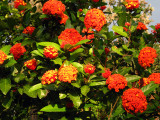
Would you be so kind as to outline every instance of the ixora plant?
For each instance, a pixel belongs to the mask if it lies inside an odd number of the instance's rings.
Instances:
[[[46,119],[61,120],[106,120],[122,120],[133,119],[137,120],[158,119],[160,115],[160,86],[160,23],[154,26],[150,26],[153,30],[151,34],[147,32],[148,28],[142,19],[140,15],[146,12],[144,0],[129,0],[119,1],[116,5],[114,0],[107,3],[101,0],[43,0],[35,1],[35,5],[31,5],[28,1],[18,0],[14,0],[12,4],[6,0],[0,1],[0,109],[0,118],[5,120],[10,119],[18,120],[19,119],[25,119],[42,120]],[[109,28],[112,21],[114,22],[111,31]],[[41,7],[37,7],[37,2]],[[113,10],[110,9],[113,4]],[[108,16],[112,16],[110,20]]]

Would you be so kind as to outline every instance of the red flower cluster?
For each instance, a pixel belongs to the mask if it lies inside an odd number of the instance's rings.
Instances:
[[[82,9],[77,10],[80,12],[81,12],[84,10]]]
[[[91,0],[94,2],[99,2],[99,0]]]
[[[155,24],[155,28],[156,30],[160,29],[160,24],[159,22],[156,26]]]
[[[106,72],[102,73],[102,76],[107,79],[111,74],[111,73],[110,69],[105,69],[104,71]]]
[[[146,25],[141,22],[138,22],[137,30],[147,30],[147,27],[145,26]]]
[[[139,0],[125,0],[126,4],[125,3],[126,8],[131,10],[137,8],[138,8],[140,3],[139,4]]]
[[[73,46],[77,43],[82,40],[82,36],[80,35],[78,31],[73,28],[68,29],[70,28],[66,29],[63,31],[61,33],[58,37],[58,39],[61,39],[62,40],[61,47],[61,48],[65,48],[63,47],[67,44],[73,45]],[[73,51],[80,47],[80,45],[77,46],[69,50],[70,51],[72,52]]]
[[[130,26],[132,25],[128,22],[125,22],[125,26],[129,27]]]
[[[127,112],[132,114],[140,112],[141,113],[143,113],[147,108],[147,103],[148,105],[146,98],[146,97],[142,91],[141,89],[134,88],[130,88],[132,89],[129,89],[123,92],[122,99],[122,103],[123,107]]]
[[[7,56],[1,49],[0,51],[0,65],[2,65],[7,58]]]
[[[52,46],[48,46],[44,48],[44,52],[43,53],[46,58],[54,59],[55,58],[58,56],[58,50],[56,49]]]
[[[21,54],[22,56],[25,51],[26,53],[26,50],[24,46],[21,46],[21,43],[17,43],[11,47],[10,52],[11,53],[13,54],[15,60],[18,60],[21,56]]]
[[[153,73],[147,78],[151,81],[154,81],[155,84],[160,84],[160,73]]]
[[[91,41],[86,44],[89,44],[93,42],[93,40],[90,39],[94,39],[94,31],[88,29],[87,31],[87,29],[83,29],[82,32],[83,33],[85,33],[85,37],[84,35],[82,39],[84,40],[87,39],[91,40]]]
[[[54,83],[57,79],[57,71],[55,70],[48,70],[48,71],[44,73],[41,79],[41,83],[45,85],[45,84],[49,84]]]
[[[109,48],[106,47],[105,49],[105,53],[107,56],[110,51]]]
[[[34,33],[35,27],[29,26],[27,27],[23,30],[24,35],[25,34],[27,34],[32,35],[33,31]]]
[[[84,20],[84,23],[87,29],[92,28],[98,30],[96,31],[100,31],[104,25],[105,23],[106,25],[106,19],[105,15],[101,10],[94,8],[92,9],[90,9],[87,13]]]
[[[146,47],[142,49],[139,54],[138,58],[138,62],[143,68],[144,66],[144,70],[146,67],[150,67],[152,63],[153,65],[154,61],[154,57],[155,59],[157,57],[156,50],[154,48],[148,47]]]
[[[150,79],[146,78],[142,78],[144,79],[140,79],[138,82],[140,87],[142,87],[148,85],[150,83]]]
[[[104,6],[102,6],[101,5],[100,10],[102,10],[102,11],[106,9],[107,8],[104,4]]]
[[[119,92],[119,89],[124,89],[125,87],[126,85],[127,87],[127,81],[125,77],[119,74],[114,74],[110,76],[109,76],[107,80],[106,81],[106,85],[108,85],[108,89],[111,90],[111,89],[115,89],[115,92]]]
[[[28,4],[26,3],[22,0],[15,0],[14,3],[14,7],[17,8],[18,8],[19,5],[23,5],[24,6]]]
[[[46,2],[45,2],[42,9],[43,13],[49,15],[56,15],[54,16],[59,17],[62,19],[58,22],[60,22],[60,24],[65,24],[67,19],[68,19],[68,17],[65,13],[64,15],[65,9],[65,5],[60,1],[54,0],[50,0]]]
[[[32,59],[27,61],[24,63],[24,66],[28,67],[27,68],[31,70],[35,70],[37,66],[37,63],[36,59]]]
[[[89,63],[88,64],[84,66],[84,69],[85,73],[93,74],[96,68],[95,67],[95,66]]]
[[[75,82],[77,78],[78,69],[77,71],[77,68],[70,64],[69,66],[66,66],[59,69],[58,74],[58,79],[63,82],[65,82],[72,83],[70,82],[74,80]]]

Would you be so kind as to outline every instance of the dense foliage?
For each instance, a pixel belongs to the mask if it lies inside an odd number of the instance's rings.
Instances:
[[[138,0],[126,0],[113,3],[111,1],[108,3],[101,0],[45,0],[31,1],[35,3],[21,0],[14,0],[14,2],[4,0],[0,2],[0,109],[0,118],[3,120],[24,120],[28,119],[39,120],[48,119],[59,120],[57,119],[66,120],[85,120],[96,119],[101,120],[105,119],[112,120],[125,120],[129,119],[136,120],[153,119],[158,118],[160,109],[160,55],[160,24],[150,26],[153,30],[151,34],[147,30],[149,29],[141,18],[142,13],[146,13],[145,4]],[[109,20],[108,15],[113,17]],[[114,9],[111,11],[110,6]],[[115,19],[112,15],[116,15]]]

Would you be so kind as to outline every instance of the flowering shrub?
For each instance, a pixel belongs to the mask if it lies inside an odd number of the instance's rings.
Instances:
[[[147,30],[147,27],[145,26],[146,25],[141,22],[138,22],[137,30]]]
[[[45,84],[49,84],[54,83],[57,79],[57,71],[55,70],[50,70],[46,71],[43,75],[41,79],[41,83],[45,85]]]
[[[139,4],[139,0],[125,0],[126,4],[125,5],[127,9],[132,10],[136,8],[138,8],[140,3]]]
[[[147,78],[151,81],[154,81],[156,85],[157,84],[160,84],[160,73],[153,73]]]
[[[27,61],[24,63],[24,67],[25,65],[28,69],[32,70],[35,70],[37,66],[37,61],[34,59],[32,59]]]
[[[127,82],[126,78],[119,74],[114,74],[110,76],[109,76],[107,80],[106,81],[107,86],[108,84],[108,89],[111,89],[109,90],[114,89],[115,89],[115,92],[119,92],[119,89],[124,89],[125,87],[126,85],[127,87]]]
[[[110,69],[105,69],[104,71],[106,72],[102,73],[102,76],[107,79],[111,74],[111,73]]]
[[[94,73],[96,68],[95,67],[95,66],[89,63],[88,64],[84,66],[84,69],[85,73],[93,74]]]
[[[20,5],[26,6],[28,4],[22,0],[15,0],[14,3],[14,7],[17,8],[18,8],[19,4]]]
[[[34,33],[35,27],[29,26],[27,27],[23,30],[23,31],[24,34],[28,34],[32,35],[33,31]]]
[[[15,60],[18,60],[24,53],[25,51],[26,53],[26,50],[24,46],[21,46],[21,43],[16,43],[15,46],[14,44],[10,50],[10,53],[12,53],[14,57]]]
[[[154,59],[157,57],[156,50],[154,48],[148,47],[146,47],[142,49],[139,54],[138,59],[138,63],[144,68],[152,66],[150,65],[154,63]]]
[[[43,53],[46,58],[54,59],[55,58],[58,56],[58,50],[56,49],[52,46],[48,46],[44,48],[44,52]]]
[[[105,15],[101,10],[93,8],[94,9],[90,9],[87,13],[84,19],[84,23],[87,29],[92,28],[98,30],[96,31],[100,31],[104,25],[105,23],[106,25],[106,19]]]
[[[143,113],[147,108],[147,103],[148,105],[146,98],[146,97],[142,91],[142,90],[136,88],[132,88],[130,89],[129,89],[123,92],[122,99],[122,104],[124,109],[128,112],[132,114],[140,112],[141,113]]]
[[[7,58],[7,56],[1,49],[0,51],[0,65],[2,65]]]

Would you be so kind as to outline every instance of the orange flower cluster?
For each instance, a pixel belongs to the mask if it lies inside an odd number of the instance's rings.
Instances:
[[[76,29],[72,28],[67,28],[69,29],[66,29],[63,31],[61,33],[58,37],[58,39],[61,39],[62,40],[61,47],[61,48],[65,48],[63,47],[67,44],[73,45],[73,46],[77,43],[82,40],[82,37]],[[72,52],[81,46],[79,45],[75,47],[69,50],[70,51]]]
[[[115,89],[115,92],[119,92],[119,89],[124,89],[125,87],[126,85],[127,87],[127,81],[125,77],[119,74],[114,74],[110,76],[109,76],[107,80],[106,81],[106,85],[108,85],[108,89],[111,90],[111,89]]]
[[[85,73],[93,74],[96,68],[95,67],[95,66],[89,63],[88,64],[84,66],[84,69]]]
[[[58,79],[63,82],[65,82],[72,83],[70,82],[74,80],[75,82],[77,78],[78,69],[77,71],[77,68],[70,64],[69,66],[66,66],[59,69],[58,74]]]
[[[141,22],[138,22],[137,30],[147,30],[147,27],[145,26],[146,25]]]
[[[55,58],[58,56],[58,50],[56,49],[52,46],[48,46],[44,48],[44,52],[43,53],[46,58],[54,59]]]
[[[32,59],[27,61],[24,63],[24,66],[28,67],[27,68],[31,70],[35,70],[37,66],[37,63],[36,59]]]
[[[160,84],[160,73],[153,73],[147,78],[151,81],[154,81],[155,84]]]
[[[123,107],[127,112],[132,114],[140,112],[141,113],[143,113],[147,108],[147,103],[148,105],[146,98],[146,97],[142,91],[141,89],[136,88],[132,88],[130,89],[129,89],[123,92],[122,99],[122,103]]]
[[[142,87],[148,85],[150,83],[150,79],[146,78],[142,78],[144,79],[140,79],[138,82],[140,87]]]
[[[11,53],[13,54],[15,60],[18,60],[21,56],[21,54],[22,56],[25,51],[26,53],[26,50],[24,46],[21,46],[21,43],[17,43],[11,47],[10,52]]]
[[[15,0],[14,3],[14,7],[17,8],[18,8],[19,5],[23,5],[24,6],[28,4],[26,3],[22,0]]]
[[[23,30],[23,31],[24,34],[28,34],[32,35],[33,31],[34,33],[35,27],[29,26],[27,27]]]
[[[35,27],[29,26],[27,27],[23,30],[24,35],[25,34],[27,34],[32,35],[33,31],[34,33]]]
[[[150,67],[152,63],[153,65],[154,61],[154,57],[155,59],[157,57],[156,50],[154,48],[148,47],[146,47],[142,49],[139,54],[138,59],[138,63],[143,67],[144,67],[145,70],[147,68],[145,67]]]
[[[91,40],[92,41],[88,42],[86,43],[89,44],[93,42],[93,40],[90,39],[94,39],[94,31],[88,29],[87,31],[87,29],[83,29],[82,32],[83,33],[85,33],[85,37],[84,35],[82,39],[84,40],[87,39]]]
[[[127,9],[131,10],[137,8],[138,8],[140,3],[139,4],[139,0],[125,0],[126,4],[125,5]]]
[[[111,74],[111,73],[110,69],[105,69],[105,72],[103,73],[102,74],[103,77],[107,79]]]
[[[68,17],[65,13],[64,15],[65,9],[65,5],[60,1],[54,0],[50,0],[46,2],[45,2],[42,9],[43,13],[49,15],[56,15],[54,16],[59,17],[62,19],[59,21],[61,25],[62,24],[64,23],[65,25],[67,18],[68,20]]]
[[[125,26],[129,27],[130,26],[132,25],[128,22],[125,22]]]
[[[87,13],[84,20],[84,23],[87,29],[92,28],[98,30],[96,31],[100,31],[104,25],[105,23],[106,25],[106,19],[105,14],[102,12],[103,11],[95,8],[92,9],[90,9]]]
[[[45,84],[49,84],[54,83],[57,79],[57,71],[55,70],[50,70],[46,71],[43,75],[41,79],[41,83],[45,85]]]
[[[0,65],[2,65],[7,58],[7,56],[1,49],[0,51]]]

